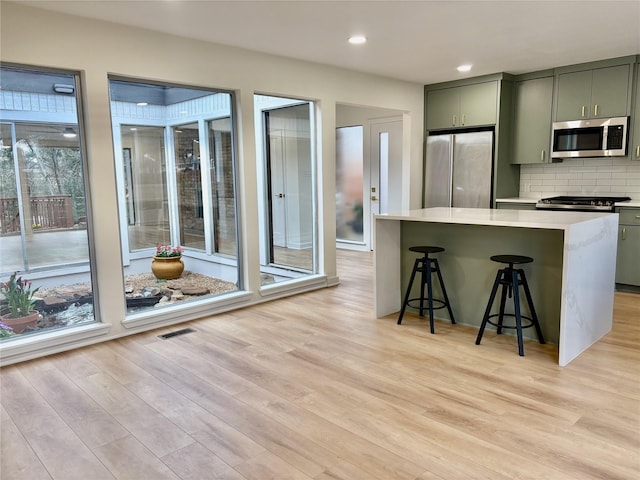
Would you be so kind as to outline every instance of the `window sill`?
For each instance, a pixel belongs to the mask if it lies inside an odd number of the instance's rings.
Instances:
[[[40,357],[41,357],[44,351],[51,354],[86,345],[93,342],[96,337],[105,335],[111,330],[111,325],[100,323],[92,323],[92,324],[75,327],[63,328],[47,333],[38,334],[3,342],[0,346],[0,366],[3,366]]]

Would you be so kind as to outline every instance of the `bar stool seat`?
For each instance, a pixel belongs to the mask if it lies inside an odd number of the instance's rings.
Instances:
[[[446,307],[448,311],[452,324],[456,323],[454,318],[437,259],[429,257],[430,254],[439,253],[446,250],[438,246],[413,246],[409,247],[409,251],[423,254],[423,256],[415,260],[409,283],[405,295],[397,324],[401,324],[407,306],[419,309],[419,315],[424,317],[424,312],[428,307],[430,323],[430,333],[435,334],[433,311]],[[433,298],[433,291],[432,274],[436,273],[444,299],[445,300]],[[412,287],[417,273],[420,273],[420,297],[410,298]],[[427,296],[425,296],[425,285],[427,288]]]
[[[519,356],[524,356],[522,329],[534,327],[540,344],[544,344],[543,335],[534,306],[524,270],[515,268],[514,265],[530,263],[534,261],[531,257],[519,255],[495,255],[490,257],[493,262],[508,264],[508,267],[498,270],[484,315],[476,340],[476,345],[480,345],[487,323],[497,327],[497,334],[502,334],[502,329],[506,328],[515,329],[517,334]],[[519,288],[521,285],[524,291],[531,316],[521,315]],[[490,314],[497,291],[501,284],[502,288],[499,313],[495,314]],[[514,314],[505,313],[505,307],[507,295],[513,299]],[[504,317],[515,317],[515,325],[504,325]],[[490,319],[498,317],[497,324]],[[527,319],[528,323],[523,325],[522,319]]]

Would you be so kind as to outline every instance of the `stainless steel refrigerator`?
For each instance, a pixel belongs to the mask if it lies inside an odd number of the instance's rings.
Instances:
[[[424,208],[445,206],[491,208],[492,202],[493,131],[478,131],[474,132],[437,134],[427,136],[424,190]]]

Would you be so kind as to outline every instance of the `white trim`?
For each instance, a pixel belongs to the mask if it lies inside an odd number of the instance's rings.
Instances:
[[[183,301],[178,308],[163,307],[162,309],[150,309],[140,313],[129,315],[126,319],[122,321],[122,325],[127,329],[150,326],[154,328],[170,324],[193,320],[207,316],[223,312],[239,306],[246,306],[246,302],[252,303],[253,293],[245,291],[239,291],[231,293],[225,294],[224,297],[213,301],[209,298],[201,301],[196,300],[187,306]]]
[[[309,275],[304,277],[287,280],[271,284],[261,287],[260,292],[261,297],[266,298],[274,296],[283,296],[283,294],[289,295],[316,288],[327,286],[327,275]]]
[[[47,333],[28,335],[18,338],[10,340],[9,343],[3,342],[0,349],[0,366],[6,365],[39,357],[46,351],[46,355],[70,349],[75,349],[90,343],[94,343],[97,338],[108,334],[112,327],[110,324],[96,323],[91,324],[67,328],[61,328]]]

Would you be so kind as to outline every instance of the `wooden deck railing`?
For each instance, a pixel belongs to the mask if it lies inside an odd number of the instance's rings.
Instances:
[[[74,221],[72,203],[72,197],[69,195],[59,195],[55,196],[30,197],[30,227],[34,230],[46,230],[62,228],[69,228],[74,225]],[[5,235],[20,232],[20,221],[18,205],[18,198],[0,198],[0,234]]]

